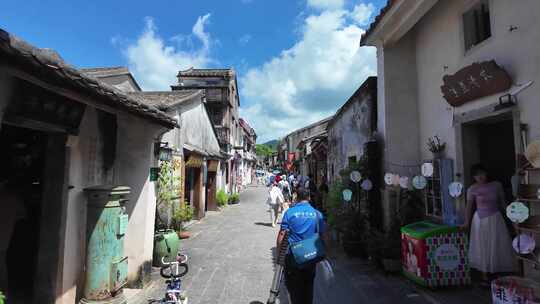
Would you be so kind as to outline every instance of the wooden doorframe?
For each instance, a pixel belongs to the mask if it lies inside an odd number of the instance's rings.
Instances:
[[[465,154],[463,144],[464,146],[464,134],[466,126],[467,125],[491,118],[502,116],[507,116],[513,121],[514,145],[515,153],[520,155],[524,153],[521,143],[521,132],[520,113],[517,107],[508,108],[497,111],[494,110],[494,106],[483,107],[460,115],[454,118],[456,152],[456,165],[455,163],[456,170],[455,174],[458,176],[458,180],[464,184],[466,183],[467,168],[465,168]],[[516,160],[516,167],[518,163]]]
[[[63,268],[63,260],[65,244],[65,237],[68,191],[68,182],[70,162],[69,157],[70,153],[69,149],[66,145],[67,135],[58,133],[48,133],[47,151],[43,176],[44,182],[43,197],[41,215],[38,259],[36,273],[36,278],[34,284],[34,303],[54,303],[57,297],[62,294]]]

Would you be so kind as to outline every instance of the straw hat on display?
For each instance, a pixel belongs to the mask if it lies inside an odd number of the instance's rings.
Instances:
[[[525,155],[528,161],[536,168],[540,168],[540,140],[537,140],[532,142],[528,145],[526,150]]]

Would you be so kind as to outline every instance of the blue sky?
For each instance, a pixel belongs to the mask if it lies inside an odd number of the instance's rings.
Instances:
[[[128,66],[144,90],[166,90],[175,80],[176,71],[190,67],[233,67],[237,70],[242,104],[241,114],[255,127],[261,141],[272,139],[331,114],[348,98],[367,76],[375,74],[375,50],[371,48],[358,48],[359,36],[386,1],[334,0],[178,0],[136,1],[114,0],[80,1],[4,0],[0,16],[0,27],[39,47],[56,49],[66,61],[78,67],[115,66]]]

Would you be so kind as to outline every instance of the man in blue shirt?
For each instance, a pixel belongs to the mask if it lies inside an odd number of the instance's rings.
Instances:
[[[311,206],[310,201],[309,192],[303,188],[297,188],[297,202],[284,213],[280,229],[277,240],[277,247],[278,249],[283,241],[294,243],[311,237],[318,233],[323,241],[327,241],[326,234],[326,226],[322,214]],[[315,276],[316,264],[311,265],[301,269],[296,267],[290,263],[292,256],[288,256],[286,260],[285,271],[285,283],[289,293],[291,304],[312,304],[313,298],[313,285]],[[287,240],[284,239],[286,231],[288,233]]]

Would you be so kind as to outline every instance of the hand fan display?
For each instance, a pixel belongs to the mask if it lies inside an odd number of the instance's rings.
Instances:
[[[343,199],[348,202],[351,201],[352,197],[352,193],[353,194],[351,190],[349,189],[345,189],[344,191],[343,189],[342,196],[343,194]]]
[[[515,251],[520,254],[529,254],[533,252],[536,246],[535,239],[531,236],[528,234],[523,233],[514,238],[512,245]]]
[[[393,181],[394,177],[393,179],[393,174],[389,173],[386,173],[384,177],[384,180],[387,185],[392,185]]]
[[[394,174],[393,176],[392,183],[393,186],[399,186],[400,184],[400,176],[398,174]]]
[[[425,189],[427,185],[427,181],[425,177],[423,176],[415,176],[412,181],[412,183],[413,187],[419,190],[421,190]]]
[[[432,177],[434,172],[433,164],[431,163],[424,163],[421,167],[421,171],[423,176],[426,177]]]
[[[357,183],[361,180],[362,176],[361,178],[361,173],[358,171],[352,171],[350,174],[350,179],[355,183]]]
[[[507,216],[512,222],[517,223],[522,223],[526,220],[528,219],[530,214],[529,209],[524,203],[517,201],[513,202],[507,206],[506,210],[506,214]]]
[[[373,187],[373,186],[372,182],[368,179],[365,179],[361,184],[361,188],[366,191],[370,191]]]
[[[448,187],[450,196],[451,196],[454,198],[456,198],[462,195],[463,189],[463,185],[459,182],[452,182]]]
[[[405,176],[401,176],[403,177],[400,177],[399,184],[402,187],[400,188],[408,189],[409,187],[409,178]]]

